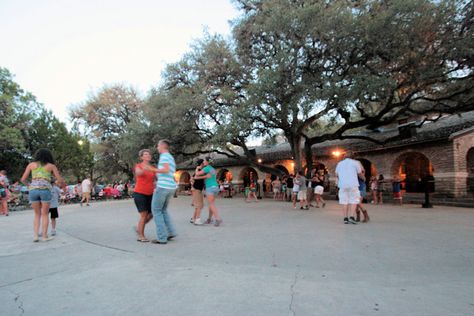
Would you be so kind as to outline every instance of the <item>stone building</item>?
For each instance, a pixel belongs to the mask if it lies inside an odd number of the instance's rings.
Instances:
[[[386,126],[375,131],[364,132],[364,135],[380,140],[399,135],[398,139],[383,145],[379,145],[373,142],[362,140],[347,140],[329,141],[313,146],[313,165],[327,172],[332,193],[334,191],[335,167],[340,158],[338,154],[348,149],[354,151],[366,170],[367,177],[383,174],[388,182],[397,174],[402,180],[402,186],[405,193],[419,195],[423,190],[420,180],[428,175],[435,176],[435,197],[460,198],[474,197],[474,111],[457,115],[445,116],[433,122],[427,121],[420,128],[415,127],[421,123],[422,118],[402,119],[396,124]],[[226,178],[232,181],[238,192],[242,190],[244,180],[251,171],[257,176],[260,183],[262,179],[275,177],[248,166],[237,164],[235,160],[221,156],[214,156],[214,165],[218,171],[218,179],[222,180]],[[294,164],[289,144],[280,144],[271,147],[263,146],[255,148],[257,157],[262,163],[279,169],[287,173],[295,173]],[[192,160],[179,165],[177,175],[181,188],[188,182],[193,171]]]

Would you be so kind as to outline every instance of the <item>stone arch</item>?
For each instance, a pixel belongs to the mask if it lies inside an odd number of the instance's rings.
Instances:
[[[217,176],[216,176],[218,181],[224,181],[227,179],[228,181],[232,181],[233,179],[233,175],[231,171],[225,168],[223,168],[218,171]]]
[[[273,167],[283,172],[285,175],[289,175],[289,171],[288,170],[285,166],[281,165],[276,165]],[[277,176],[273,174],[271,174],[270,177],[271,181],[275,180]]]
[[[467,170],[467,177],[466,182],[467,180],[466,186],[467,192],[470,194],[474,194],[474,147],[471,147],[468,151],[466,156],[467,166],[466,164]]]
[[[190,189],[190,183],[191,177],[190,173],[186,171],[182,171],[181,173],[180,171],[178,183],[179,189],[178,191],[184,191],[188,189]]]
[[[367,182],[368,188],[369,186],[370,178],[377,175],[377,170],[375,165],[369,160],[365,158],[355,158],[359,161],[360,161],[365,170],[366,184]]]
[[[423,154],[419,152],[407,152],[400,155],[394,162],[391,167],[392,175],[398,175],[402,181],[401,180],[402,188],[407,192],[425,192],[422,184],[422,179],[427,176],[433,176],[433,169],[431,161]]]
[[[254,178],[255,176],[258,181],[258,174],[256,170],[254,168],[250,167],[245,167],[240,171],[239,176],[239,180],[242,181],[243,185],[248,185],[248,184],[250,180],[250,174],[252,173]]]

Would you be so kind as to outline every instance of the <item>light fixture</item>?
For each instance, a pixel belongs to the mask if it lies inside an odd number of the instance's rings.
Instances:
[[[79,146],[82,146],[84,144],[83,140],[78,140],[78,142],[77,142]]]
[[[332,155],[336,157],[337,158],[341,156],[342,154],[342,152],[340,150],[336,150],[332,152]]]
[[[260,158],[256,161],[258,161],[258,163],[262,163],[262,159]]]

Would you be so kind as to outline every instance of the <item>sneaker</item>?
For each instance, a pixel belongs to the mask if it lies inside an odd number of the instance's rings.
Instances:
[[[52,230],[51,231],[51,236],[56,236],[56,230],[54,229]]]
[[[294,209],[297,209],[296,205],[295,207],[294,205]]]
[[[42,238],[41,241],[45,242],[53,240],[55,238],[48,236],[46,236]]]
[[[175,238],[177,236],[175,235],[171,235],[167,237],[168,242],[169,241]]]
[[[212,219],[210,218],[208,218],[205,223],[206,224],[212,224]]]
[[[33,242],[39,242],[39,237],[37,236],[33,238]]]
[[[191,225],[192,224],[194,224],[194,219],[192,217],[190,220]]]
[[[151,241],[151,243],[156,244],[166,245],[168,243],[166,242],[162,242],[158,240],[155,239]]]
[[[357,223],[354,217],[350,217],[349,220],[350,223],[353,224],[357,224]]]
[[[349,221],[347,217],[345,218],[344,219],[344,224],[349,224]]]
[[[194,221],[194,225],[201,226],[199,225],[204,225],[204,221],[203,223],[202,220],[199,218],[198,218]]]

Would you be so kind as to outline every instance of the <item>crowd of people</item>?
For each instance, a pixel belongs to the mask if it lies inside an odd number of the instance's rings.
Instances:
[[[133,227],[137,234],[137,241],[164,244],[178,235],[168,212],[169,199],[175,195],[177,187],[174,177],[176,166],[174,158],[169,151],[170,145],[169,140],[160,140],[157,145],[160,156],[157,166],[151,165],[152,151],[143,148],[138,154],[140,161],[133,169],[136,183],[132,194],[139,216],[138,223]],[[55,164],[51,152],[47,149],[39,149],[35,155],[34,160],[26,168],[21,179],[22,183],[28,186],[28,198],[34,211],[33,232],[33,242],[48,241],[56,234],[56,222],[59,215],[58,207],[61,197],[67,188]],[[311,207],[326,207],[326,202],[322,196],[328,184],[327,171],[314,169],[306,175],[303,171],[281,177],[275,177],[273,181],[263,180],[261,184],[264,193],[272,193],[272,200],[292,202],[292,206],[296,210],[298,202],[300,210],[307,210]],[[346,152],[344,159],[338,163],[335,171],[338,190],[337,194],[343,213],[343,223],[348,224],[355,224],[359,222],[368,222],[370,218],[363,203],[367,197],[367,188],[364,168],[360,162],[353,159],[351,152]],[[219,227],[223,222],[216,205],[216,197],[223,191],[222,182],[217,181],[215,168],[211,164],[211,158],[197,159],[195,171],[191,178],[192,203],[194,210],[190,222],[197,226],[209,224]],[[75,193],[81,196],[80,204],[89,206],[92,193],[97,190],[113,196],[113,189],[125,194],[130,193],[130,183],[109,185],[95,188],[90,178],[86,178],[75,186]],[[1,214],[8,216],[7,202],[11,195],[11,189],[19,184],[10,186],[6,171],[2,170],[0,174],[0,188]],[[370,178],[369,185],[373,204],[382,204],[386,185],[383,175]],[[260,189],[256,174],[250,172],[244,182],[245,202],[258,202],[257,191]],[[397,176],[392,179],[393,199],[402,205],[401,182]],[[145,227],[153,218],[156,228],[156,239],[150,240],[145,235]],[[201,216],[204,205],[204,199],[206,197],[209,211],[207,219],[203,220]],[[51,237],[48,233],[49,214],[51,218]]]

